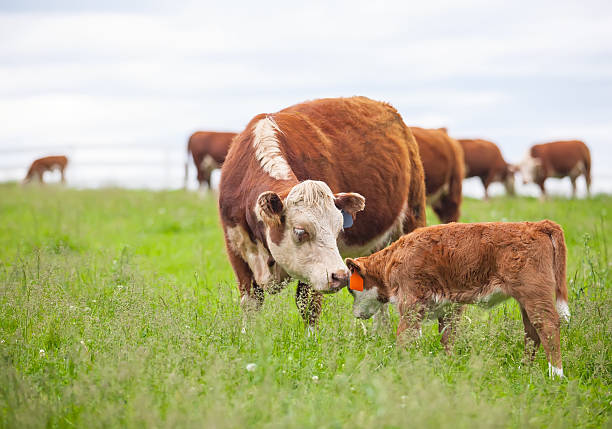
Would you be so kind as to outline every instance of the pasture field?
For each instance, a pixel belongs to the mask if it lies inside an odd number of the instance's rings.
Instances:
[[[226,257],[214,196],[177,191],[80,190],[0,185],[0,427],[332,427],[452,427],[610,427],[612,411],[612,310],[611,269],[608,246],[612,246],[612,196],[597,196],[589,200],[554,199],[546,203],[526,198],[496,198],[489,202],[469,199],[464,201],[462,221],[554,219],[564,227],[567,242],[571,322],[562,328],[562,351],[566,380],[548,380],[546,359],[541,348],[533,364],[523,362],[523,328],[517,303],[508,301],[489,312],[471,307],[462,319],[460,332],[451,356],[443,351],[435,323],[425,324],[422,337],[403,349],[396,348],[394,333],[397,316],[392,312],[393,327],[375,332],[371,321],[357,322],[350,313],[351,299],[346,290],[326,298],[317,334],[309,338],[295,308],[293,283],[277,295],[267,297],[262,311],[249,322],[247,333],[243,334],[234,277]],[[428,210],[429,224],[438,221]]]

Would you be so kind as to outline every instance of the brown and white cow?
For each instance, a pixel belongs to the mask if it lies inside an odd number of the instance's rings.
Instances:
[[[235,138],[223,167],[220,185],[219,206],[229,259],[236,274],[243,309],[260,308],[264,291],[274,292],[278,284],[290,278],[299,280],[296,296],[296,303],[305,322],[314,324],[321,310],[322,293],[336,292],[348,283],[348,271],[341,256],[368,254],[387,245],[403,234],[425,224],[425,193],[423,171],[414,137],[392,105],[360,97],[315,100],[295,105],[273,114],[261,114],[252,119],[244,131]]]
[[[40,184],[44,183],[43,177],[45,172],[60,171],[61,177],[61,182],[65,184],[65,171],[68,161],[67,156],[47,156],[33,161],[22,183],[26,184],[36,179]]]
[[[506,191],[509,195],[515,195],[514,181],[515,167],[505,161],[498,146],[494,143],[486,140],[478,139],[458,139],[463,149],[465,164],[465,178],[479,177],[484,187],[485,195],[485,199],[488,199],[488,188],[491,183],[496,182],[500,182],[504,184]]]
[[[542,197],[546,197],[546,191],[544,185],[546,179],[550,177],[561,178],[569,176],[572,186],[572,196],[576,197],[576,179],[581,175],[585,176],[587,190],[587,194],[590,195],[591,176],[591,159],[590,152],[586,144],[581,141],[575,140],[569,141],[559,141],[532,146],[521,163],[520,169],[524,184],[534,182],[540,186],[542,193]]]
[[[423,317],[438,319],[442,342],[447,348],[463,304],[478,304],[486,308],[491,307],[512,296],[520,305],[524,325],[526,350],[532,357],[541,342],[547,356],[551,375],[563,376],[560,346],[560,316],[569,321],[568,295],[566,284],[566,247],[562,229],[557,223],[546,220],[540,222],[451,224],[421,228],[401,238],[390,246],[372,255],[346,261],[353,275],[349,289],[354,298],[353,313],[357,318],[370,318],[384,303],[391,302],[398,306],[400,321],[397,331],[399,341],[402,335],[419,333]],[[531,349],[531,341],[535,344],[535,349]]]
[[[184,187],[187,187],[189,155],[191,155],[197,171],[197,179],[200,187],[211,186],[210,180],[212,171],[221,167],[227,155],[232,139],[238,134],[230,132],[215,132],[197,131],[190,136],[187,147],[187,159],[185,163],[185,176]]]
[[[438,216],[442,223],[455,222],[459,219],[462,197],[462,182],[464,175],[464,169],[463,150],[456,140],[448,136],[446,129],[425,129],[417,127],[410,127],[419,147],[419,151],[425,175],[427,202]]]

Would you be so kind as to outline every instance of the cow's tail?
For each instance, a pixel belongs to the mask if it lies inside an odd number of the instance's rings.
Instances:
[[[543,231],[549,235],[553,249],[553,264],[556,286],[555,292],[556,294],[556,308],[559,315],[564,320],[569,322],[570,317],[570,313],[568,305],[568,292],[566,282],[566,257],[567,251],[563,231],[559,225],[549,220],[541,221]]]
[[[590,194],[591,178],[591,157],[590,152],[587,146],[585,145],[584,163],[585,169],[585,173],[584,171],[587,188],[587,193]]]
[[[184,174],[185,172],[184,179],[184,189],[186,189],[187,188],[189,172],[189,165],[191,153],[191,136],[188,141],[187,148],[186,157],[184,167]]]

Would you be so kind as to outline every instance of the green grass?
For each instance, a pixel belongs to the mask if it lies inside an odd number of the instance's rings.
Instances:
[[[351,299],[345,291],[326,298],[317,336],[308,337],[293,303],[294,284],[276,296],[268,296],[261,312],[250,322],[248,333],[243,334],[233,273],[227,261],[213,196],[201,199],[195,193],[132,191],[114,189],[81,191],[51,187],[21,187],[0,184],[0,427],[369,427],[610,427],[612,410],[612,299],[607,239],[612,236],[612,197],[599,196],[589,200],[553,200],[543,204],[534,199],[494,199],[489,202],[465,200],[462,221],[553,219],[564,227],[568,248],[568,274],[572,320],[562,328],[562,350],[566,380],[548,380],[543,350],[531,366],[523,363],[523,329],[517,304],[510,301],[488,312],[471,307],[464,318],[451,356],[443,352],[435,324],[425,324],[423,337],[404,350],[396,348],[393,328],[374,335],[370,320],[362,324],[351,317]],[[254,371],[245,370],[248,363],[257,364]]]

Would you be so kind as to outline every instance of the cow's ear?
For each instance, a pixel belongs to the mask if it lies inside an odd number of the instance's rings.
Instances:
[[[275,192],[267,191],[259,195],[257,200],[256,209],[259,216],[264,222],[270,225],[279,225],[282,223],[282,219],[285,208],[281,199]]]
[[[361,195],[357,193],[338,193],[334,195],[334,201],[337,208],[349,214],[354,218],[357,212],[364,210],[365,206],[365,198]]]
[[[359,274],[363,277],[365,273],[365,269],[362,263],[356,259],[349,258],[345,258],[345,263],[351,272],[351,273],[355,273],[355,272]]]

